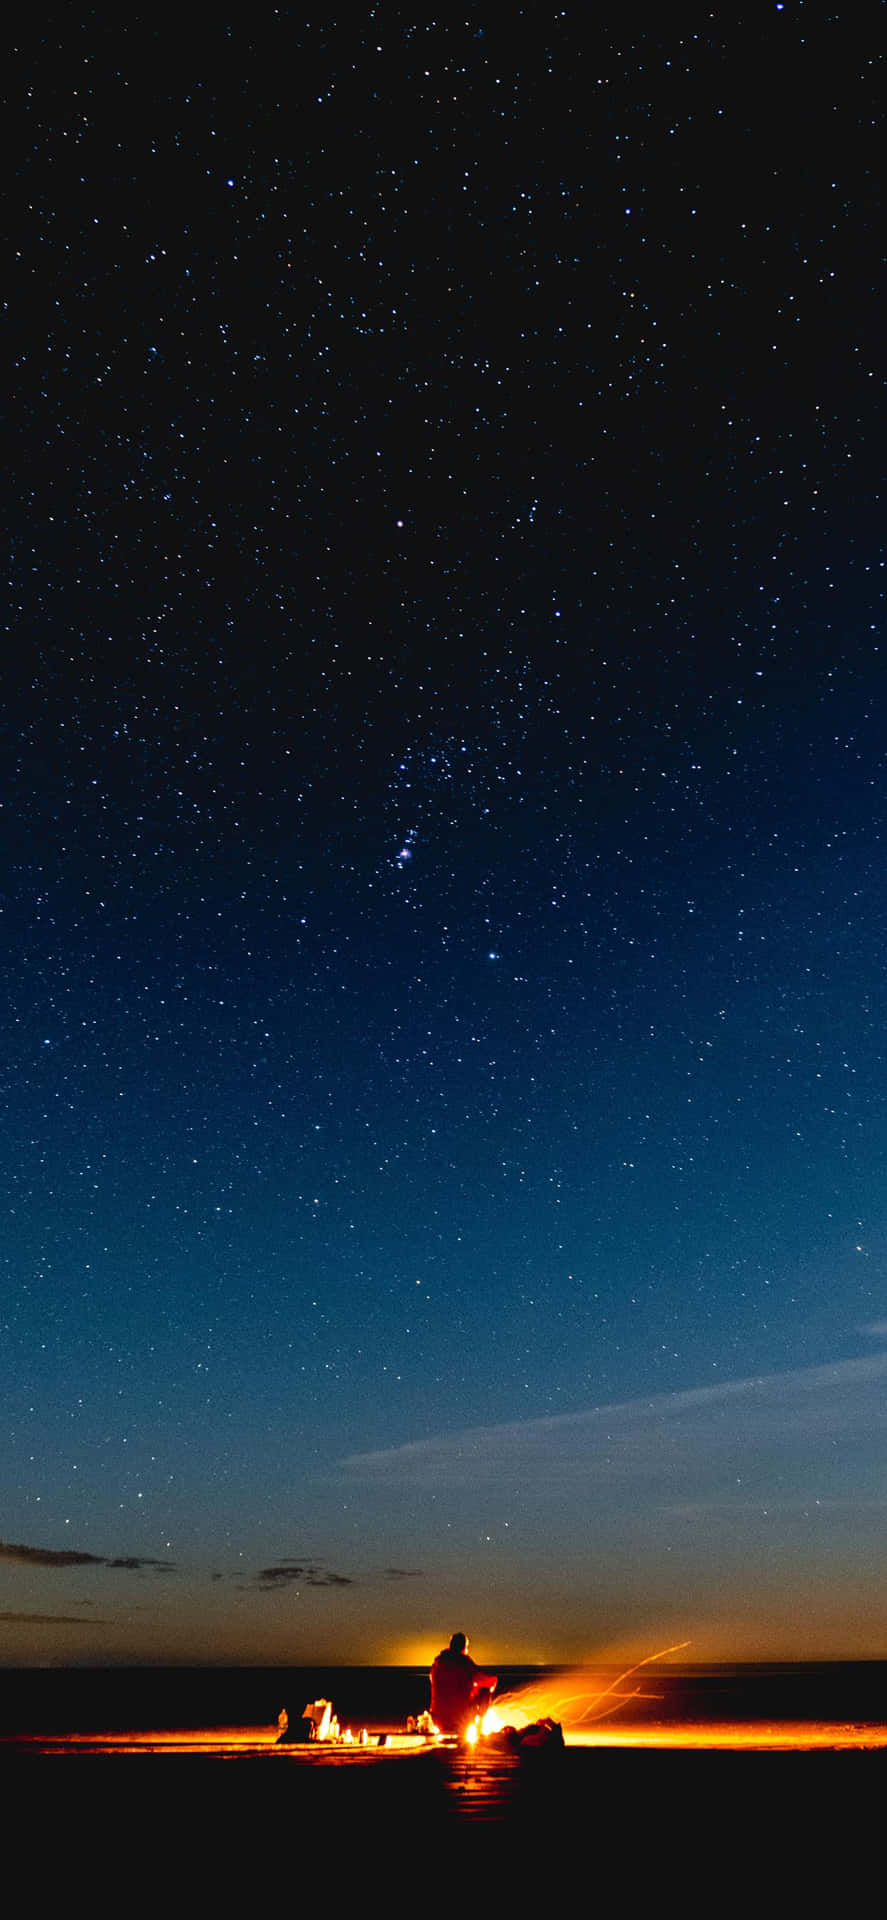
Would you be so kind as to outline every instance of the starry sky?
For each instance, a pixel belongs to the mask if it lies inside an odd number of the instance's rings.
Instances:
[[[17,21],[2,75],[13,157],[4,179],[8,577],[5,607],[3,1279],[0,1289],[0,1660],[419,1660],[462,1626],[483,1658],[558,1659],[687,1637],[699,1658],[887,1652],[887,1185],[882,259],[877,8],[796,4],[664,11],[653,27],[625,8],[356,6],[336,18],[261,7],[174,39],[153,14]]]

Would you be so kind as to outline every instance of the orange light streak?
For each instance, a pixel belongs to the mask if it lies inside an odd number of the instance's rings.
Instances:
[[[496,1725],[484,1723],[484,1731],[493,1731],[509,1723],[524,1725],[531,1719],[547,1716],[569,1725],[580,1724],[591,1717],[596,1720],[610,1716],[630,1700],[641,1697],[641,1687],[636,1687],[623,1694],[617,1694],[617,1690],[627,1680],[646,1667],[688,1647],[692,1643],[688,1641],[666,1647],[632,1664],[596,1692],[590,1688],[568,1694],[556,1694],[551,1687],[533,1686],[510,1695],[501,1696],[491,1711],[498,1716]],[[568,1709],[578,1701],[590,1702],[571,1722]],[[610,1700],[610,1704],[599,1711],[594,1711],[602,1700]],[[521,1716],[520,1721],[513,1718],[515,1713]]]

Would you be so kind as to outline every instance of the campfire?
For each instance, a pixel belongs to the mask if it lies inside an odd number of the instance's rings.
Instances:
[[[601,1686],[564,1691],[564,1680],[547,1687],[532,1686],[520,1695],[505,1696],[494,1704],[487,1704],[478,1712],[465,1731],[464,1740],[473,1748],[488,1746],[516,1752],[564,1747],[562,1721],[578,1729],[609,1717],[628,1701],[641,1696],[640,1683],[627,1689],[625,1684],[647,1667],[683,1649],[689,1643],[683,1642],[660,1650],[635,1663]]]
[[[507,1711],[504,1706],[488,1708],[482,1716],[477,1716],[466,1729],[465,1740],[469,1746],[519,1753],[543,1750],[559,1751],[564,1749],[564,1739],[561,1724],[547,1715],[533,1720],[516,1705]]]

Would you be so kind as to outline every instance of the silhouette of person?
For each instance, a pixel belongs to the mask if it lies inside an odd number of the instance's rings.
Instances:
[[[449,1646],[438,1653],[431,1668],[431,1717],[440,1732],[462,1734],[480,1703],[480,1696],[492,1693],[498,1676],[482,1671],[469,1656],[467,1636],[458,1631],[452,1635]]]

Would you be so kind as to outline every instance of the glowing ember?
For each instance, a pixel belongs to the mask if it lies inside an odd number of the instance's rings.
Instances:
[[[551,1719],[577,1730],[613,1714],[630,1701],[643,1696],[639,1685],[626,1689],[624,1685],[644,1668],[685,1649],[691,1643],[683,1641],[645,1657],[602,1685],[595,1686],[586,1673],[576,1674],[586,1684],[573,1690],[569,1679],[563,1676],[547,1685],[537,1683],[514,1694],[502,1696],[485,1714],[480,1724],[480,1732],[485,1736],[501,1732],[508,1726],[519,1731],[536,1721]]]
[[[508,1726],[519,1730],[530,1723],[530,1715],[512,1699],[506,1712],[501,1706],[490,1707],[484,1715],[480,1725],[480,1731],[485,1737],[502,1731]]]

